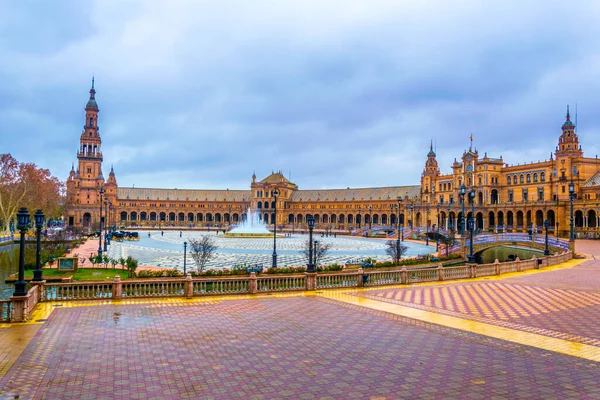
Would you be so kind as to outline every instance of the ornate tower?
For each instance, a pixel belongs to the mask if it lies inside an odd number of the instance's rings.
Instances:
[[[567,109],[566,119],[561,128],[562,132],[559,138],[558,145],[555,152],[556,166],[552,174],[557,177],[558,192],[557,197],[561,200],[568,200],[568,182],[574,181],[576,193],[579,191],[580,181],[578,166],[580,161],[583,156],[583,152],[579,143],[578,136],[575,131],[576,126],[571,120],[568,104]]]
[[[577,134],[575,132],[576,125],[570,120],[569,106],[567,106],[567,110],[566,119],[562,126],[562,133],[559,139],[558,145],[555,152],[557,159],[562,156],[573,157],[581,157],[583,154],[581,147],[579,143]]]
[[[80,139],[80,145],[77,153],[78,167],[76,171],[72,168],[67,181],[67,195],[66,214],[68,226],[95,229],[99,227],[100,215],[100,188],[104,188],[104,178],[102,172],[102,163],[101,140],[98,127],[98,107],[95,98],[94,78],[91,85],[90,96],[85,108],[85,121]],[[116,187],[114,193],[116,197]]]
[[[427,155],[427,159],[423,173],[421,179],[421,185],[422,201],[425,202],[433,201],[435,194],[435,187],[436,177],[440,175],[440,170],[436,158],[436,154],[433,149],[433,141],[430,145],[430,150]]]

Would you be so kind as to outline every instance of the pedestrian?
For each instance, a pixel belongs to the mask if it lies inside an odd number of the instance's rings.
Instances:
[[[180,231],[180,237],[182,237],[182,231]]]

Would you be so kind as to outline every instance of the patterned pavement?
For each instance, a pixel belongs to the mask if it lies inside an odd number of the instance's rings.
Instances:
[[[84,399],[123,398],[164,399],[187,398],[224,399],[292,399],[481,398],[600,398],[600,364],[393,315],[319,297],[289,297],[223,301],[213,304],[166,304],[110,305],[55,310],[11,370],[0,382],[2,398],[38,398]]]
[[[264,296],[237,296],[196,299],[160,299],[114,302],[73,302],[62,304],[43,303],[34,318],[45,323],[17,324],[0,329],[0,354],[7,354],[0,365],[0,399],[150,399],[200,398],[205,399],[486,399],[491,398],[600,399],[600,329],[597,323],[600,312],[600,262],[591,260],[574,267],[574,263],[548,271],[532,271],[501,279],[494,277],[459,282],[361,290],[337,290]]]

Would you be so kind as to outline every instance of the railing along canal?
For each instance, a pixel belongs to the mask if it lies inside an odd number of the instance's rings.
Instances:
[[[60,283],[47,282],[42,285],[34,285],[22,299],[0,301],[0,321],[5,322],[25,319],[39,301],[74,300],[169,297],[187,297],[230,294],[248,294],[319,289],[390,285],[391,284],[406,284],[480,277],[527,270],[565,262],[572,258],[571,251],[553,256],[501,263],[497,262],[489,264],[472,264],[454,267],[444,267],[440,264],[436,267],[412,269],[404,267],[393,270],[370,270],[344,271],[340,273],[280,275],[263,275],[257,276],[253,273],[248,277],[217,277],[192,279],[191,275],[185,278],[129,280],[123,281],[118,277],[113,281],[99,282],[95,281]]]

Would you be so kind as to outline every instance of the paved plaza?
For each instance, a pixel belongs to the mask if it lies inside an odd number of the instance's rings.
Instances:
[[[181,399],[282,399],[485,399],[489,398],[600,399],[600,330],[597,323],[600,317],[600,262],[593,258],[573,261],[546,269],[461,281],[358,290],[348,289],[273,295],[123,301],[42,303],[31,323],[0,327],[0,343],[4,357],[0,362],[0,398],[41,399]],[[578,250],[600,256],[600,242],[578,242]]]
[[[212,232],[182,231],[180,236],[180,231],[165,231],[163,235],[158,231],[151,231],[148,238],[148,231],[140,231],[140,241],[127,241],[119,242],[113,241],[108,250],[109,257],[116,258],[131,256],[139,260],[142,265],[183,269],[183,243],[191,238],[198,238],[204,235],[209,235],[214,238],[217,249],[213,259],[207,264],[207,268],[220,269],[245,264],[270,266],[272,262],[273,238],[233,238]],[[381,261],[389,260],[390,256],[385,253],[386,240],[365,239],[358,237],[343,236],[335,237],[324,237],[315,234],[312,238],[322,244],[330,244],[331,248],[321,261],[324,264],[343,264],[352,260],[363,259],[368,257]],[[307,259],[301,252],[306,246],[308,235],[295,234],[290,237],[277,238],[278,266],[299,266],[306,265]],[[406,241],[407,251],[405,257],[427,254],[435,251],[434,241],[428,248],[424,244]],[[194,268],[193,261],[188,257],[191,268]]]

